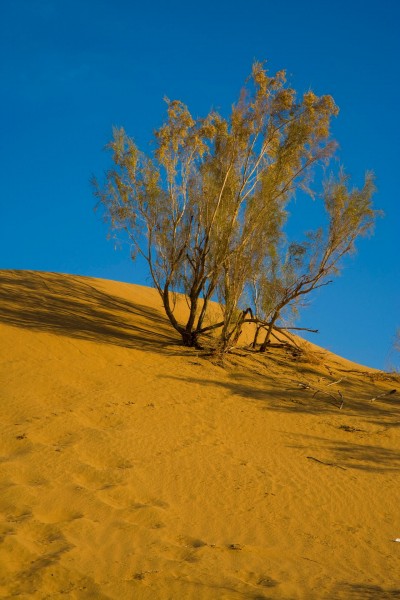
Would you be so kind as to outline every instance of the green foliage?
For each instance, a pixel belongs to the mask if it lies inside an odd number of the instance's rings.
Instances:
[[[341,258],[353,250],[356,237],[370,232],[375,216],[371,206],[372,178],[368,175],[363,189],[348,192],[348,178],[341,173],[337,180],[330,178],[325,185],[323,196],[330,227],[310,234],[305,242],[284,244],[283,229],[287,216],[286,206],[298,190],[315,197],[311,185],[314,166],[328,163],[337,146],[330,138],[330,121],[339,112],[332,98],[308,92],[299,100],[294,90],[287,86],[285,71],[270,77],[262,64],[257,62],[228,119],[213,111],[204,119],[194,119],[183,102],[167,100],[167,119],[156,133],[154,157],[145,156],[123,129],[116,129],[109,147],[113,156],[114,168],[109,171],[103,189],[96,184],[96,194],[113,229],[127,231],[134,248],[134,255],[141,254],[147,262],[155,285],[162,298],[168,318],[187,345],[198,345],[199,336],[220,326],[221,347],[225,350],[236,341],[243,321],[244,298],[253,297],[253,311],[262,323],[275,323],[285,306],[295,306],[298,298],[312,290],[338,269]],[[174,295],[176,291],[185,293],[189,308],[187,323],[178,322],[174,313]],[[209,302],[217,296],[223,309],[223,322],[206,326]]]

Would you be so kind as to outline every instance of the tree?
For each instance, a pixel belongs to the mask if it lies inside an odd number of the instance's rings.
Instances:
[[[364,217],[373,220],[369,202],[371,189],[369,180],[361,192],[348,192],[345,177],[326,185],[325,202],[332,226],[324,243],[319,231],[304,244],[289,246],[289,257],[283,264],[278,250],[282,242],[287,203],[298,191],[315,196],[310,186],[314,167],[330,162],[337,145],[330,138],[330,120],[339,112],[331,96],[318,97],[309,91],[298,101],[295,91],[286,85],[285,71],[270,77],[262,64],[255,62],[250,76],[228,119],[213,111],[203,119],[194,119],[183,102],[167,100],[167,119],[155,134],[155,152],[151,158],[142,153],[122,129],[115,129],[110,148],[115,166],[107,173],[103,188],[95,182],[95,192],[113,229],[126,231],[134,248],[133,258],[140,254],[147,262],[153,282],[162,299],[166,314],[186,346],[199,346],[199,337],[219,328],[221,349],[226,350],[236,342],[243,323],[252,318],[243,303],[252,281],[257,280],[264,313],[255,319],[273,327],[283,308],[321,284],[354,242],[349,231],[355,218],[358,235],[368,228]],[[187,321],[181,324],[175,316],[175,292],[184,293],[189,309]],[[223,313],[223,321],[211,324],[207,322],[209,303],[214,297],[219,299]],[[358,197],[364,198],[367,212],[356,218],[352,213]],[[347,218],[344,235],[339,221]]]

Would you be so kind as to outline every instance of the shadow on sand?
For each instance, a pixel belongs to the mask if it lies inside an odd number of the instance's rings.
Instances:
[[[378,585],[374,585],[351,583],[346,583],[344,584],[339,584],[334,591],[335,595],[331,597],[345,598],[351,600],[400,600],[400,589],[385,589]]]
[[[130,348],[150,349],[160,351],[164,350],[167,345],[178,345],[178,339],[165,317],[156,310],[103,292],[95,287],[95,281],[85,277],[27,271],[11,271],[0,271],[0,322],[36,331],[47,332],[79,339],[87,340]]]
[[[229,379],[210,379],[206,377],[187,378],[183,380],[204,386],[212,386],[225,389],[231,394],[254,401],[259,402],[262,409],[272,409],[277,411],[320,415],[322,414],[351,415],[368,418],[369,423],[380,425],[385,421],[385,425],[395,427],[400,425],[398,417],[400,406],[399,392],[372,402],[372,398],[382,391],[382,384],[374,384],[369,381],[354,377],[340,383],[341,397],[338,393],[339,386],[330,388],[324,387],[330,381],[326,377],[323,383],[316,382],[321,375],[317,370],[313,371],[311,367],[304,369],[295,364],[285,363],[279,358],[269,356],[266,360],[264,373],[251,371],[233,370],[227,373]],[[269,366],[282,365],[280,374],[269,370]],[[316,388],[328,390],[330,395],[316,392]],[[309,389],[305,387],[305,382],[311,382],[313,387]],[[171,375],[170,379],[180,379],[180,377]],[[343,401],[344,411],[340,410]]]
[[[286,413],[315,415],[321,417],[334,416],[329,425],[337,430],[337,435],[325,438],[308,435],[304,432],[298,435],[292,434],[288,440],[289,446],[312,454],[313,449],[323,450],[328,457],[321,462],[339,464],[341,468],[380,473],[400,472],[400,456],[397,450],[388,448],[381,444],[376,428],[385,433],[388,429],[399,427],[399,417],[400,400],[398,393],[390,396],[390,401],[385,397],[378,401],[369,401],[377,393],[377,385],[369,381],[354,377],[342,382],[341,389],[344,400],[344,407],[341,411],[339,399],[313,394],[313,390],[305,389],[296,385],[296,380],[304,381],[301,370],[296,366],[286,364],[286,371],[282,367],[279,374],[268,373],[268,366],[277,365],[274,359],[267,358],[265,373],[231,371],[226,373],[227,377],[211,379],[207,376],[189,377],[182,378],[177,375],[162,376],[169,380],[180,380],[198,385],[226,390],[229,395],[238,396],[258,405],[261,410],[274,411]],[[306,366],[307,379],[311,377],[313,366]],[[314,374],[316,381],[318,373],[317,369]]]

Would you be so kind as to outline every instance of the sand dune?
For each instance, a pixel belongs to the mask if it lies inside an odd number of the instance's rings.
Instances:
[[[0,478],[0,597],[51,599],[219,600],[226,599],[399,599],[400,544],[392,541],[400,536],[400,489],[399,392],[370,400],[400,385],[396,378],[353,364],[309,344],[307,356],[300,358],[278,349],[264,356],[238,349],[223,366],[191,349],[184,349],[166,320],[154,289],[88,278],[46,273],[4,271],[0,273],[1,399]]]

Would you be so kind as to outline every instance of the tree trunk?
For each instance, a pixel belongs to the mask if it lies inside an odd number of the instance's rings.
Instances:
[[[264,341],[260,347],[260,352],[265,352],[270,340],[271,334],[275,323],[279,317],[279,312],[278,312],[276,313],[275,313],[269,324],[266,335]]]
[[[252,348],[255,349],[257,344],[258,337],[262,327],[257,325],[254,337],[252,344]]]
[[[169,294],[169,288],[168,284],[166,284],[161,294],[162,299],[165,311],[168,318],[173,327],[181,334],[182,334],[184,328],[180,325],[175,317],[171,308]]]
[[[183,330],[185,331],[181,331],[182,341],[183,341],[183,345],[187,347],[193,347],[201,350],[201,346],[199,342],[199,335],[197,331]]]

